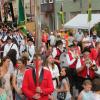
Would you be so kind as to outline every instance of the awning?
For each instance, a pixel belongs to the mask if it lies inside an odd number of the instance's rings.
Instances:
[[[64,28],[68,28],[81,29],[88,29],[89,30],[90,29],[98,23],[100,22],[100,14],[92,14],[92,18],[90,22],[88,22],[88,14],[79,14],[73,18],[65,24],[64,23]]]

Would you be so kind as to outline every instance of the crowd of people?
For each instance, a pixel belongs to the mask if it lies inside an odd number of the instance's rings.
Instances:
[[[27,34],[27,36],[23,34],[20,30],[15,28],[11,30],[6,25],[2,25],[1,27],[0,25],[0,100],[100,100],[100,39],[98,35],[97,34],[96,30],[93,30],[91,35],[87,32],[89,31],[82,32],[84,31],[80,30],[77,32],[69,32],[61,30],[60,31],[52,32],[48,34],[44,29],[41,33],[42,33],[42,41],[40,49],[38,55],[36,49],[35,38],[31,33]],[[37,69],[37,65],[38,67],[38,72]]]

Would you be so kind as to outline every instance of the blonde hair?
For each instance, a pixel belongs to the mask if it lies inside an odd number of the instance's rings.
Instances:
[[[89,80],[85,80],[83,83],[83,85],[88,85],[86,84],[92,85],[92,82]]]

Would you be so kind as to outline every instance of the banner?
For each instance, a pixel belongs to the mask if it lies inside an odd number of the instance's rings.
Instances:
[[[61,5],[60,11],[58,12],[59,18],[62,24],[64,24],[64,17],[63,6],[63,2]]]
[[[91,21],[92,13],[91,0],[88,0],[88,22],[90,22]]]
[[[22,0],[18,0],[18,24],[17,22],[19,29],[20,27],[21,32],[25,34],[23,35],[27,35],[28,33],[26,29],[25,20],[24,5],[22,4]]]

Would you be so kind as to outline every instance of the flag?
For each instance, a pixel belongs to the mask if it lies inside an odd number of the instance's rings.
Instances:
[[[25,25],[24,25],[20,27],[20,31],[25,35],[23,36],[27,36],[28,33]]]
[[[91,0],[88,0],[88,22],[90,22],[91,21],[92,13]]]
[[[26,31],[25,19],[24,6],[22,3],[22,0],[18,0],[18,23],[17,21],[18,26],[23,34],[26,35],[28,34],[27,29]]]
[[[15,19],[14,16],[13,5],[11,0],[9,3],[10,11],[12,19],[13,23]]]
[[[21,25],[25,24],[25,18],[24,7],[22,3],[22,0],[18,0],[18,25]]]
[[[61,5],[60,11],[58,12],[59,18],[62,24],[64,24],[64,17],[63,6],[63,2]]]

